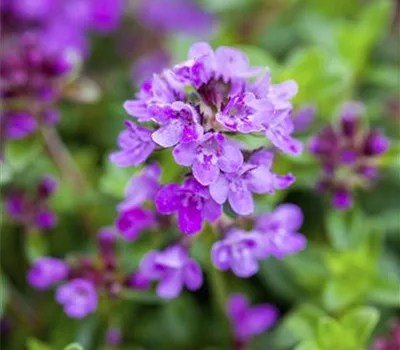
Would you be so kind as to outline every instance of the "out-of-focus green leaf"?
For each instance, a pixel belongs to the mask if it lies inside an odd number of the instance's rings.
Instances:
[[[368,340],[379,319],[379,312],[375,308],[364,306],[366,307],[362,307],[348,311],[343,317],[340,322],[342,326],[345,330],[349,330],[353,333],[354,337],[357,341],[361,348]]]
[[[381,278],[375,280],[368,294],[369,298],[373,301],[382,305],[397,307],[400,307],[400,279],[394,280],[389,280]]]
[[[325,316],[320,318],[318,322],[317,331],[317,342],[319,346],[323,349],[330,349],[340,346],[344,346],[348,341],[346,338],[346,334],[341,326],[338,321],[330,317]]]
[[[52,348],[48,345],[36,339],[32,338],[29,338],[27,344],[27,349],[30,350],[52,350]]]
[[[105,164],[105,169],[99,181],[99,186],[101,191],[106,194],[110,195],[118,199],[124,199],[124,192],[128,182],[131,177],[141,169],[137,167],[120,168],[108,160]]]

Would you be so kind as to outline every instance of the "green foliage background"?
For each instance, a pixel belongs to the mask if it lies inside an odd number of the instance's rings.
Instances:
[[[201,263],[207,275],[205,286],[197,293],[184,293],[179,299],[167,302],[159,299],[151,292],[128,292],[114,305],[103,299],[97,313],[81,321],[68,319],[54,300],[52,291],[40,293],[27,286],[25,275],[31,261],[39,255],[70,256],[95,252],[95,233],[100,227],[112,224],[116,216],[115,206],[122,198],[126,182],[138,169],[119,169],[108,161],[108,154],[116,148],[116,139],[126,117],[121,103],[133,95],[137,82],[132,82],[129,73],[131,61],[115,50],[118,32],[106,37],[93,37],[92,54],[82,73],[94,82],[74,86],[82,93],[90,93],[90,89],[101,90],[101,96],[92,103],[65,102],[62,106],[62,122],[58,129],[75,162],[88,181],[83,190],[61,173],[47,154],[40,135],[6,145],[6,157],[9,162],[1,166],[1,185],[3,189],[11,184],[30,189],[41,174],[50,173],[60,178],[61,185],[51,203],[59,218],[58,227],[47,233],[27,234],[3,215],[1,219],[1,288],[0,313],[11,320],[13,330],[0,338],[3,349],[54,350],[104,349],[105,328],[110,321],[120,326],[123,332],[122,350],[181,349],[230,349],[230,328],[222,309],[226,297],[233,292],[245,292],[254,303],[268,302],[276,304],[282,312],[282,318],[274,329],[257,338],[250,346],[255,350],[366,350],[376,333],[386,333],[389,321],[399,316],[400,298],[400,152],[400,111],[395,115],[386,107],[389,101],[399,99],[400,89],[398,24],[394,24],[395,2],[382,0],[370,1],[346,0],[328,1],[310,0],[203,0],[202,5],[217,14],[220,24],[212,45],[232,45],[245,51],[254,65],[270,66],[274,82],[295,78],[301,88],[294,105],[314,104],[317,108],[317,118],[309,131],[300,136],[304,141],[324,123],[335,122],[341,102],[352,100],[364,101],[367,109],[365,124],[381,127],[391,139],[391,149],[380,161],[382,175],[375,187],[356,193],[355,207],[346,213],[334,211],[326,198],[315,192],[314,184],[319,175],[318,163],[306,152],[300,158],[278,157],[275,167],[281,171],[289,170],[297,176],[297,183],[287,193],[258,197],[257,212],[265,211],[284,201],[299,204],[306,215],[302,231],[309,239],[308,249],[281,262],[272,258],[263,262],[261,272],[251,279],[241,280],[228,273],[221,273],[211,267],[208,252],[211,232],[208,228],[196,240],[192,253]],[[144,235],[135,243],[119,241],[119,250],[124,269],[135,269],[146,250],[163,245],[164,236],[160,235]],[[182,35],[166,37],[165,44],[173,55],[174,63],[183,60],[193,39]],[[167,151],[156,156],[164,168],[163,182],[179,179],[182,173]],[[134,30],[127,19],[120,31]],[[258,140],[246,139],[251,148]]]

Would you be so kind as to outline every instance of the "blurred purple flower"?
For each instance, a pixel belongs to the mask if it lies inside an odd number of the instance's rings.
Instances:
[[[114,347],[118,347],[121,343],[122,338],[121,331],[119,328],[113,327],[109,327],[106,332],[106,342],[108,346]]]
[[[32,134],[37,130],[39,126],[35,118],[31,115],[25,112],[6,112],[1,115],[2,122],[4,119],[4,126],[2,125],[6,130],[5,133],[6,138],[13,139],[19,139],[24,138]]]
[[[213,200],[210,195],[207,188],[199,183],[193,178],[188,178],[182,185],[174,184],[174,183],[166,185],[157,193],[155,201],[158,212],[162,214],[167,214],[178,213],[178,225],[181,231],[186,234],[193,234],[199,232],[202,228],[204,219],[214,223],[219,218],[222,213],[222,207]]]
[[[129,278],[127,283],[130,288],[141,290],[146,290],[150,288],[150,280],[146,277],[139,271],[132,273],[130,277]]]
[[[30,285],[37,289],[46,289],[59,282],[63,281],[67,277],[69,270],[69,266],[62,260],[50,257],[41,257],[35,261],[31,267],[28,272],[27,278]]]
[[[98,299],[95,285],[89,280],[82,278],[77,278],[57,288],[56,297],[57,302],[63,305],[64,311],[69,317],[81,319],[85,317],[89,314],[96,311],[98,302]]]
[[[161,252],[156,251],[152,251],[146,254],[142,260],[140,266],[140,271],[143,276],[151,280],[158,280],[159,282],[156,291],[158,296],[162,298],[169,299],[178,297],[184,287],[192,291],[198,290],[201,286],[203,282],[202,272],[198,263],[189,257],[187,249],[179,245],[174,245]]]
[[[314,121],[316,113],[316,107],[313,105],[303,105],[296,111],[293,122],[294,126],[294,132],[297,133],[301,133],[306,131]]]
[[[233,273],[239,277],[251,277],[259,271],[258,260],[266,258],[266,251],[262,235],[257,232],[248,232],[238,229],[232,229],[227,232],[223,240],[214,243],[211,254],[213,264],[220,270],[224,271],[231,269]]]
[[[297,230],[301,227],[303,220],[303,215],[301,210],[298,206],[291,204],[281,204],[271,214],[264,214],[257,217],[254,230],[261,233],[262,235],[263,244],[266,246],[267,254],[274,256],[279,259],[283,259],[287,255],[296,253],[304,249],[306,245],[306,239],[303,235],[298,233]]]
[[[171,60],[170,54],[161,49],[156,51],[144,55],[134,62],[131,69],[131,74],[134,81],[140,82],[147,78],[151,78],[154,73],[160,73],[163,69],[167,67]]]
[[[233,326],[235,339],[246,344],[254,337],[261,334],[273,326],[276,322],[279,314],[278,310],[275,306],[268,304],[263,304],[252,307],[249,306],[247,298],[243,295],[239,294],[233,294],[228,301],[226,311],[229,318]]]
[[[136,207],[121,211],[117,219],[116,226],[118,230],[121,234],[126,240],[136,240],[142,231],[155,227],[157,223],[154,213],[148,209],[137,207]]]

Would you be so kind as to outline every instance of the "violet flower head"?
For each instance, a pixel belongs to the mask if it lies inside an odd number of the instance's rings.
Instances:
[[[224,137],[223,133],[207,133],[200,141],[184,144],[180,144],[175,147],[173,153],[176,162],[181,165],[186,166],[192,166],[193,175],[200,184],[207,186],[216,181],[221,171],[231,173],[239,170],[243,162],[243,156],[238,145]]]
[[[110,155],[110,160],[120,167],[137,166],[144,162],[156,148],[156,144],[151,140],[151,130],[136,125],[130,121],[126,121],[125,124],[127,128],[119,134],[118,144],[121,150]]]
[[[397,319],[391,327],[389,334],[386,336],[380,336],[375,339],[371,348],[371,350],[396,350],[400,348],[400,323]]]
[[[307,130],[315,119],[316,111],[316,107],[313,105],[302,105],[296,112],[294,116],[294,132],[297,133],[301,133]]]
[[[105,227],[101,229],[100,229],[97,235],[97,243],[100,250],[103,254],[110,254],[114,252],[116,245],[117,238],[116,235],[114,228],[110,227]]]
[[[151,280],[155,280],[159,281],[156,291],[157,295],[162,298],[169,299],[178,297],[184,287],[191,291],[199,290],[203,282],[202,272],[198,263],[189,257],[187,249],[179,245],[174,245],[161,252],[156,251],[152,251],[146,254],[142,260],[140,266],[140,273],[145,277]]]
[[[89,314],[96,311],[98,302],[98,299],[95,285],[89,280],[82,278],[79,278],[72,280],[58,288],[56,294],[56,301],[64,306],[64,311],[69,317],[81,319],[85,317]]]
[[[69,270],[69,266],[62,260],[50,257],[41,257],[35,261],[31,267],[28,272],[27,278],[30,285],[35,288],[41,290],[46,289],[59,282],[63,281],[67,277]]]
[[[230,270],[239,277],[250,277],[257,273],[259,269],[258,260],[266,258],[267,254],[266,247],[262,235],[254,231],[249,232],[239,229],[232,229],[226,233],[224,239],[215,243],[212,248],[211,256],[214,266],[223,271]]]
[[[178,216],[178,225],[181,231],[186,234],[193,234],[199,232],[202,228],[204,219],[214,223],[219,218],[222,213],[222,208],[210,195],[207,187],[203,186],[193,178],[188,178],[182,185],[174,184],[174,183],[166,185],[157,193],[155,201],[158,212],[162,214],[172,214],[177,212]]]
[[[152,163],[142,170],[139,174],[133,176],[130,180],[125,190],[125,200],[117,206],[119,210],[126,210],[135,207],[141,206],[144,202],[149,201],[154,201],[155,196],[160,187],[161,168],[158,163]]]
[[[130,209],[120,211],[119,215],[116,222],[116,226],[118,230],[121,234],[124,239],[129,240],[136,240],[139,236],[142,231],[156,227],[157,222],[154,214],[151,210],[139,207],[135,207]]]
[[[24,112],[13,112],[8,112],[2,113],[1,118],[1,127],[5,129],[5,137],[9,139],[21,139],[26,137],[36,132],[39,125],[36,119],[31,114]]]
[[[352,206],[352,194],[354,190],[360,187],[366,187],[370,186],[378,175],[377,166],[377,159],[389,149],[389,141],[379,130],[373,129],[368,130],[361,124],[361,117],[364,112],[363,106],[359,103],[348,103],[344,107],[340,117],[339,126],[329,125],[321,129],[319,133],[310,139],[309,146],[309,150],[320,161],[323,172],[323,176],[319,183],[318,187],[322,190],[329,192],[332,196],[332,204],[336,209],[345,210]]]
[[[240,342],[246,344],[254,337],[263,333],[270,328],[276,323],[279,314],[278,310],[275,306],[268,304],[261,304],[253,307],[249,307],[247,298],[243,295],[239,294],[233,294],[228,301],[226,311],[229,318],[232,323],[235,339]]]
[[[263,243],[266,247],[267,253],[279,259],[283,259],[287,255],[296,253],[304,249],[306,245],[306,238],[301,234],[296,231],[301,227],[303,220],[303,215],[300,208],[293,204],[281,204],[271,214],[264,214],[257,217],[254,230],[262,234]]]
[[[263,194],[267,193],[272,194],[278,189],[284,189],[291,185],[295,179],[293,175],[289,174],[282,176],[273,173],[271,169],[273,158],[273,154],[265,150],[261,150],[252,154],[248,162],[244,164],[237,172],[229,173],[221,173],[215,182],[210,185],[210,192],[211,196],[217,203],[222,204],[227,200],[234,211],[240,215],[248,215],[252,213],[254,209],[254,205],[252,193]]]

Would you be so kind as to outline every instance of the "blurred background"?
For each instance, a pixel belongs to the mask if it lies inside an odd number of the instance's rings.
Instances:
[[[77,341],[84,350],[95,349],[233,349],[231,327],[219,304],[231,293],[245,293],[253,304],[270,302],[280,309],[280,319],[274,327],[253,340],[247,349],[290,350],[400,350],[400,146],[399,1],[369,0],[37,0],[1,0],[1,91],[2,95],[0,184],[2,201],[0,261],[1,267],[1,345],[2,349],[57,350]],[[107,157],[117,149],[116,140],[128,116],[122,107],[124,101],[133,97],[142,81],[165,68],[185,60],[191,43],[207,40],[213,47],[232,46],[245,52],[253,66],[269,66],[274,84],[292,78],[300,85],[295,101],[296,135],[307,146],[300,157],[277,156],[275,168],[279,173],[293,172],[298,180],[288,191],[257,197],[257,213],[269,211],[282,202],[296,203],[304,212],[304,222],[300,231],[308,238],[307,250],[282,260],[271,258],[262,263],[260,272],[252,278],[240,279],[229,273],[207,272],[206,283],[195,293],[184,292],[178,299],[164,302],[150,290],[124,289],[113,302],[101,295],[98,310],[81,320],[68,318],[54,298],[54,290],[37,291],[27,283],[27,272],[33,260],[41,256],[67,258],[97,256],[96,235],[100,228],[114,225],[117,216],[116,205],[123,199],[126,183],[141,167],[117,168]],[[389,139],[390,147],[373,162],[378,174],[359,181],[345,181],[347,191],[352,193],[352,206],[340,211],[327,193],[316,188],[323,174],[320,159],[307,148],[311,138],[327,125],[338,125],[343,103],[359,100],[364,106],[359,128],[379,131]],[[165,238],[160,234],[143,235],[135,243],[117,239],[120,271],[133,272],[144,254]],[[42,226],[27,225],[11,208],[16,194],[27,198],[29,210],[43,209]],[[162,183],[174,181],[182,172],[168,151],[154,155],[164,169]],[[46,174],[57,178],[58,188],[49,196],[40,194],[38,183]],[[207,248],[200,243],[193,248],[193,254],[199,262],[207,260]],[[117,330],[117,341],[110,340],[110,329]],[[46,67],[39,72],[37,67],[39,61]]]

